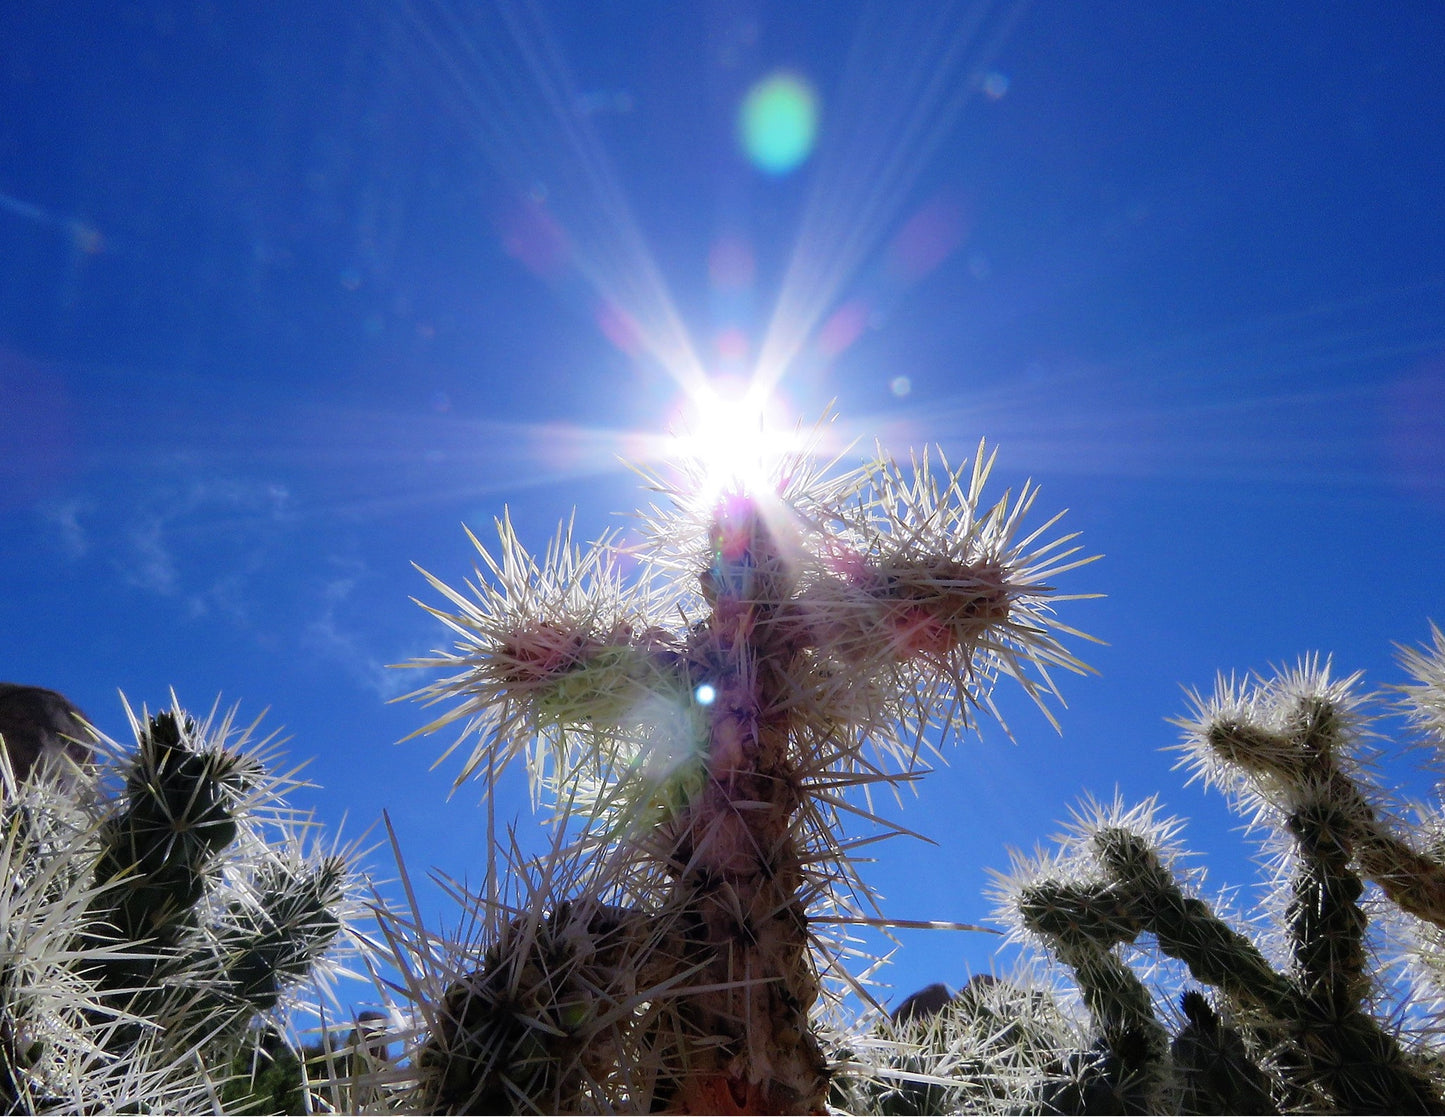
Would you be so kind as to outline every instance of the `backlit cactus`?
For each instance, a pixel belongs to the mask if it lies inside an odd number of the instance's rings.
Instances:
[[[1028,983],[975,974],[959,993],[950,995],[945,985],[930,986],[933,1003],[919,1005],[913,996],[866,1032],[845,1036],[829,1103],[846,1113],[918,1116],[967,1112],[1037,1112],[1070,1078],[1067,1063],[1083,1040],[1081,1031],[1052,993]]]
[[[523,550],[503,519],[499,556],[480,548],[485,569],[465,594],[432,579],[451,607],[432,610],[460,637],[455,649],[418,664],[452,672],[419,695],[454,705],[427,730],[461,721],[474,744],[462,771],[492,787],[510,761],[526,756],[533,782],[555,808],[558,842],[541,860],[489,865],[486,893],[470,901],[483,931],[447,945],[400,919],[391,927],[394,957],[424,1028],[417,1055],[423,1107],[461,1113],[486,1105],[528,1111],[818,1112],[833,1074],[813,1016],[826,982],[846,979],[828,920],[858,918],[870,894],[852,867],[840,814],[878,821],[863,796],[915,770],[921,750],[990,705],[989,688],[1000,673],[1016,678],[1040,704],[1054,690],[1049,668],[1085,669],[1062,645],[1051,578],[1080,563],[1073,550],[1019,530],[1035,490],[985,506],[980,496],[993,461],[981,455],[968,470],[937,469],[926,457],[907,471],[884,461],[844,478],[827,478],[800,456],[781,463],[771,488],[715,487],[697,471],[655,484],[671,504],[644,517],[644,543],[624,552],[641,569],[627,582],[616,564],[624,551],[606,542],[583,552],[562,535],[540,562]]]
[[[1281,956],[1276,958],[1217,915],[1177,870],[1176,823],[1156,820],[1153,807],[1087,811],[1055,856],[1019,862],[1001,885],[1002,909],[1021,936],[1037,943],[1072,970],[1099,1044],[1094,1063],[1095,1094],[1056,1092],[1046,1101],[1055,1111],[1096,1112],[1102,1089],[1114,1111],[1219,1113],[1244,1111],[1445,1112],[1445,1080],[1431,995],[1390,1012],[1390,989],[1371,962],[1379,951],[1423,954],[1425,967],[1435,966],[1445,912],[1445,867],[1438,850],[1384,810],[1381,791],[1364,778],[1363,740],[1376,724],[1356,677],[1333,679],[1328,667],[1311,658],[1292,671],[1243,684],[1222,678],[1211,699],[1195,698],[1183,748],[1194,770],[1230,791],[1235,804],[1288,843],[1281,864]],[[1407,715],[1443,746],[1438,712],[1445,697],[1445,644],[1437,629],[1433,648],[1403,656],[1416,681],[1401,690]],[[1201,988],[1184,990],[1172,1043],[1145,981],[1132,975],[1133,945],[1144,938],[1180,964]],[[1372,915],[1388,916],[1391,904],[1398,910],[1380,924],[1385,936],[1366,937]],[[1377,900],[1367,895],[1366,880],[1380,886]]]

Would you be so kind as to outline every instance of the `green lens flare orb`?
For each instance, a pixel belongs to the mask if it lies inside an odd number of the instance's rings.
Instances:
[[[744,152],[754,165],[767,174],[784,175],[795,169],[806,160],[813,148],[817,125],[817,96],[809,84],[793,74],[777,73],[755,84],[742,102],[739,121],[739,136]]]

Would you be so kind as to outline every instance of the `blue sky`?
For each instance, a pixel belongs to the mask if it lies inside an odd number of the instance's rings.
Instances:
[[[678,355],[688,344],[705,372],[743,377],[767,355],[786,406],[807,422],[834,399],[847,432],[900,451],[934,442],[960,460],[985,436],[1000,447],[1000,480],[1034,479],[1102,561],[1068,576],[1069,590],[1105,593],[1062,617],[1108,642],[1089,651],[1099,677],[1065,680],[1060,736],[1014,695],[1003,696],[1018,743],[987,726],[923,784],[903,821],[938,840],[882,847],[873,875],[894,917],[984,921],[986,870],[1047,836],[1081,794],[1163,797],[1221,885],[1253,882],[1252,850],[1221,803],[1170,771],[1184,687],[1321,651],[1378,684],[1396,681],[1393,642],[1420,643],[1445,616],[1440,553],[1445,537],[1445,73],[1437,63],[1445,16],[1438,5],[1061,3],[1022,5],[653,3],[507,5],[104,3],[6,5],[0,25],[0,677],[62,689],[111,734],[125,727],[117,690],[136,702],[208,708],[217,695],[285,732],[319,788],[305,796],[329,824],[356,835],[390,811],[412,870],[476,876],[486,861],[475,788],[447,797],[454,770],[429,770],[444,741],[397,742],[426,716],[397,697],[426,676],[386,669],[448,641],[409,596],[433,599],[412,561],[454,583],[471,572],[463,522],[485,536],[504,506],[538,549],[575,506],[579,534],[596,536],[642,499],[616,455],[664,427],[679,405]],[[812,93],[817,133],[792,157],[750,158],[738,130],[748,91],[781,73]],[[985,936],[908,933],[890,978],[901,992],[989,967]],[[1387,768],[1387,783],[1418,795],[1430,789],[1409,758]]]

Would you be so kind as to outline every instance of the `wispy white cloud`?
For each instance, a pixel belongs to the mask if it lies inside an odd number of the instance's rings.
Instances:
[[[124,549],[118,556],[121,574],[129,584],[163,596],[173,596],[177,591],[177,566],[165,539],[165,522],[160,516],[152,515],[132,522],[125,534]]]
[[[331,564],[347,572],[324,583],[320,590],[321,613],[307,624],[302,642],[308,649],[338,665],[359,685],[388,701],[408,690],[412,683],[399,672],[388,668],[385,661],[370,648],[360,632],[348,626],[342,614],[356,587],[369,578],[369,571],[361,560],[333,558]]]
[[[90,537],[85,527],[81,522],[81,516],[92,511],[92,504],[83,500],[71,500],[64,503],[42,507],[41,512],[46,522],[54,533],[54,540],[67,560],[74,562],[85,556],[90,548]]]
[[[115,534],[110,560],[125,583],[160,596],[181,598],[193,619],[218,611],[242,622],[247,617],[246,594],[249,578],[263,565],[265,549],[278,528],[293,518],[290,489],[278,482],[222,477],[193,477],[180,486],[167,486],[153,491],[125,513],[122,524],[111,526]]]
[[[413,648],[421,633],[399,633],[382,628],[367,593],[380,590],[376,572],[333,539],[337,552],[319,554],[306,546],[315,529],[288,485],[274,478],[175,475],[142,487],[114,488],[101,484],[83,497],[43,509],[53,546],[73,562],[91,562],[120,586],[164,601],[171,615],[184,621],[227,625],[247,632],[267,648],[298,646],[327,670],[386,700],[415,687],[415,677],[385,666],[425,650]],[[399,641],[408,645],[403,655],[395,653]]]

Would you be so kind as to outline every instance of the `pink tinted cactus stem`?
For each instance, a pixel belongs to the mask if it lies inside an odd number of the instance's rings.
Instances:
[[[822,1113],[828,1078],[825,1060],[807,1021],[819,989],[810,956],[800,851],[792,826],[803,793],[794,756],[788,681],[803,650],[805,629],[794,616],[787,566],[751,500],[726,501],[713,527],[716,562],[703,576],[704,592],[714,611],[695,631],[688,652],[690,675],[712,690],[705,787],[668,826],[677,899],[698,948],[713,957],[697,983],[705,988],[680,1005],[680,1016],[701,1036],[718,1037],[716,1045],[702,1046],[669,1104],[676,1113]]]

